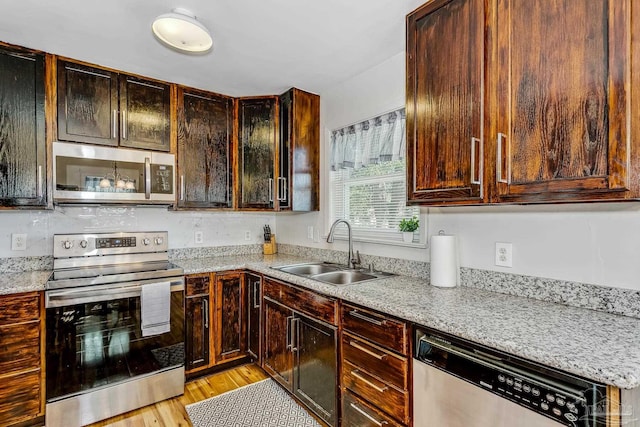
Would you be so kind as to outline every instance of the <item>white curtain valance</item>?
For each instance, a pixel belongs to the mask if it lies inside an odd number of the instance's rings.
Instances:
[[[331,153],[330,164],[331,170],[337,170],[345,168],[353,168],[357,169],[372,164],[404,159],[405,155],[406,136],[405,131],[405,109],[401,108],[395,111],[352,125],[333,131],[331,137]]]

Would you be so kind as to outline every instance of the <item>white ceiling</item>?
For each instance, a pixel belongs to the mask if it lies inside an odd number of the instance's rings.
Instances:
[[[367,69],[404,50],[405,42],[405,15],[426,0],[96,0],[3,0],[0,16],[0,40],[134,73],[235,96],[278,94],[293,86],[318,93]],[[213,51],[203,56],[191,56],[171,51],[160,44],[151,33],[151,23],[155,17],[177,7],[188,9],[211,31],[214,41]]]

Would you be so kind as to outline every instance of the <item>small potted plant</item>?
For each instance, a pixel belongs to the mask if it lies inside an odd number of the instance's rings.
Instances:
[[[417,217],[413,216],[412,218],[408,219],[402,219],[399,225],[399,229],[403,234],[403,238],[404,242],[409,243],[413,241],[413,233],[418,229],[419,225],[419,221]]]

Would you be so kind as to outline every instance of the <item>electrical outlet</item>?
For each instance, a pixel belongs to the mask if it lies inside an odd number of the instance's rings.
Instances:
[[[308,226],[307,231],[307,237],[309,240],[313,240],[314,238],[314,227],[312,226]]]
[[[27,234],[12,234],[11,237],[12,237],[11,244],[11,250],[16,251],[23,251],[27,249]]]
[[[498,266],[507,267],[511,268],[513,263],[513,247],[512,243],[495,242],[495,265]]]
[[[203,242],[203,232],[201,231],[195,231],[194,235],[194,239],[196,244],[202,244]]]
[[[247,241],[251,240],[251,232],[249,231],[244,231],[244,240]]]

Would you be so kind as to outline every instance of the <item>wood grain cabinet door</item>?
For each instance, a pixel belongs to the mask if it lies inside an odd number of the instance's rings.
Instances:
[[[279,123],[280,136],[278,143],[278,175],[276,189],[276,197],[278,204],[278,210],[307,211],[315,211],[319,209],[319,154],[320,146],[319,135],[320,131],[319,118],[320,96],[293,88],[280,96],[279,112],[280,116]]]
[[[118,78],[117,73],[102,69],[90,67],[66,61],[58,60],[58,140],[117,146],[119,135]]]
[[[44,180],[46,175],[44,100],[44,59],[43,55],[15,49],[0,47],[0,207],[9,206],[46,206],[46,200]]]
[[[629,34],[631,6],[630,0],[593,0],[585,1],[563,0],[533,1],[499,0],[495,20],[497,67],[494,71],[497,77],[496,106],[494,142],[496,202],[574,201],[624,197],[629,185],[630,136],[627,131],[630,115],[626,90],[630,85],[628,66],[631,39]]]
[[[233,99],[219,95],[178,88],[178,161],[179,187],[178,206],[186,208],[208,208],[213,207],[232,208],[232,190],[233,158],[232,141]]]
[[[227,360],[245,356],[246,346],[246,308],[244,278],[244,274],[239,272],[216,275],[216,297],[215,348],[216,350],[215,361],[217,363]]]
[[[264,97],[260,98],[240,98],[239,103],[239,152],[238,157],[239,167],[240,190],[238,208],[271,209],[275,208],[276,188],[274,169],[275,165],[277,101],[277,97]]]
[[[294,318],[292,310],[278,303],[267,297],[263,297],[264,333],[264,354],[262,359],[263,367],[271,376],[289,390],[293,392],[293,354],[291,350],[292,344],[291,326]]]
[[[437,0],[429,3],[407,17],[407,90],[406,115],[407,137],[407,199],[409,203],[442,204],[446,202],[465,203],[475,203],[483,201],[483,189],[484,167],[483,163],[484,141],[483,129],[484,105],[483,101],[484,67],[484,0]]]
[[[170,86],[163,83],[148,81],[125,75],[120,75],[119,105],[120,109],[120,146],[160,151],[170,151]]]
[[[185,368],[187,372],[209,366],[210,362],[210,303],[209,294],[185,298],[186,337],[185,338]]]

